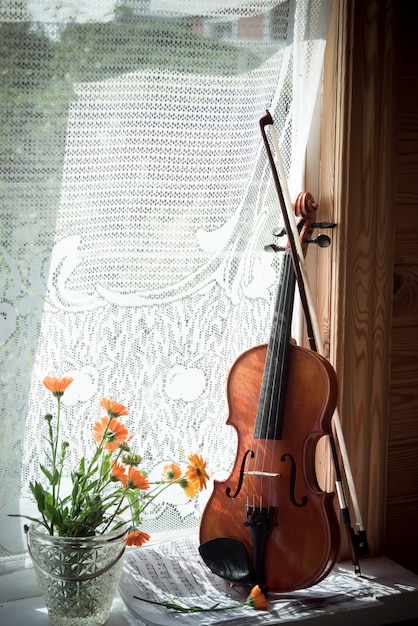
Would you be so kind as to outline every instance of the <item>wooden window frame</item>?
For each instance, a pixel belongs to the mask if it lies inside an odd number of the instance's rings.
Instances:
[[[394,0],[334,0],[325,56],[321,134],[320,219],[337,223],[330,253],[318,255],[318,317],[325,347],[339,378],[339,411],[359,505],[372,554],[380,554],[383,546],[385,519],[389,377],[393,266],[393,236],[395,193],[395,122],[396,118],[394,92]],[[341,558],[347,558],[347,549],[343,547]],[[357,522],[352,511],[352,524]]]

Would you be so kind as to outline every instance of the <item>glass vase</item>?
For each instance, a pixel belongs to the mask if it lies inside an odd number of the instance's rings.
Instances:
[[[34,566],[41,593],[45,601],[50,620],[56,626],[102,626],[108,620],[113,600],[121,577],[127,530],[126,524],[104,534],[87,537],[61,537],[49,535],[43,525],[32,523],[28,531],[28,547]]]

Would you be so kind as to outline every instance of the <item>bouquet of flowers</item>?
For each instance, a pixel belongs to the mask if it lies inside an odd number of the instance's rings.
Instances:
[[[188,457],[189,464],[184,474],[175,462],[165,465],[161,481],[149,482],[145,469],[141,469],[142,457],[130,448],[131,436],[120,418],[129,414],[125,406],[107,398],[102,398],[101,405],[108,414],[93,425],[93,436],[96,445],[94,453],[89,461],[82,457],[77,467],[71,470],[71,493],[62,494],[62,483],[65,476],[66,459],[69,443],[60,439],[61,399],[73,379],[47,376],[42,382],[57,400],[57,413],[55,418],[50,414],[46,414],[47,433],[45,437],[48,447],[45,464],[40,463],[40,468],[48,484],[46,488],[38,480],[29,484],[40,514],[40,520],[26,515],[22,517],[42,524],[50,535],[66,537],[85,537],[103,533],[115,527],[116,522],[129,516],[131,527],[126,539],[127,545],[140,546],[151,537],[140,529],[143,512],[159,494],[172,485],[176,485],[183,489],[188,498],[192,498],[205,487],[208,479],[205,462],[199,454],[193,454]]]

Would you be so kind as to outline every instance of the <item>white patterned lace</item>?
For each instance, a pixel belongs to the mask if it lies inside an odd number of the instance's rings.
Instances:
[[[224,386],[232,363],[242,351],[268,339],[279,260],[263,251],[281,217],[257,122],[268,107],[274,118],[293,197],[302,189],[306,141],[320,77],[326,25],[331,2],[325,0],[193,1],[89,1],[7,0],[0,5],[1,60],[0,189],[2,299],[0,303],[2,438],[0,497],[0,559],[6,560],[24,552],[23,522],[7,516],[11,513],[34,513],[28,482],[39,478],[39,461],[43,459],[43,415],[55,407],[41,383],[45,375],[73,376],[75,380],[63,397],[64,431],[73,463],[92,452],[91,424],[103,415],[98,403],[104,395],[126,405],[130,411],[126,421],[147,467],[157,474],[164,463],[198,452],[206,458],[210,477],[226,476],[234,458],[236,432],[226,424],[228,409]],[[147,517],[145,528],[154,532],[196,527],[204,498],[189,503],[174,489]]]

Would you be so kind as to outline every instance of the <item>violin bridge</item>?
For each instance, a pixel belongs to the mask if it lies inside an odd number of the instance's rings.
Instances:
[[[244,472],[244,475],[255,476],[268,477],[277,478],[281,476],[281,474],[280,473],[268,472],[255,470],[253,471],[248,471]]]

